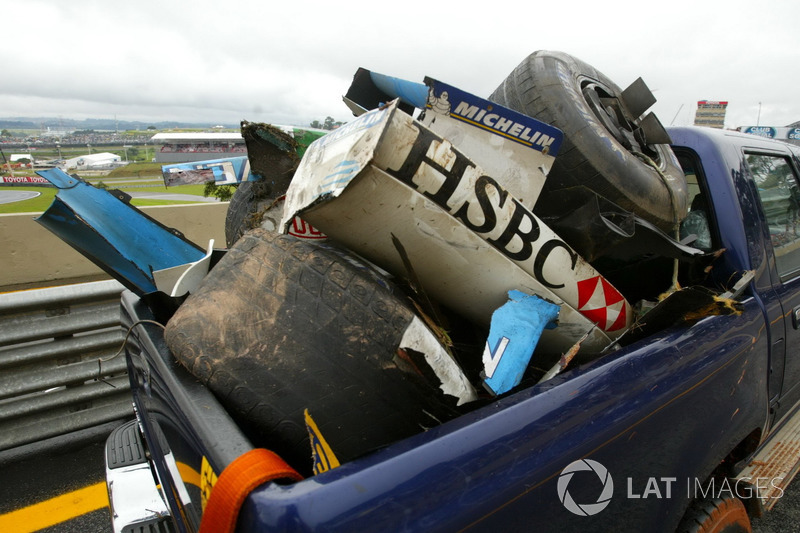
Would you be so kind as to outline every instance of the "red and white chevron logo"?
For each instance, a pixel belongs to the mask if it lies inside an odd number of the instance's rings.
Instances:
[[[625,299],[613,286],[600,276],[596,276],[577,283],[578,293],[578,311],[604,331],[611,332],[625,327],[627,322]]]

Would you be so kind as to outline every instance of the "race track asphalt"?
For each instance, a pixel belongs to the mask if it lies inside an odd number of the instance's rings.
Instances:
[[[16,191],[0,190],[0,204],[4,204],[16,202],[31,199],[36,197],[40,195],[40,192],[30,191]]]

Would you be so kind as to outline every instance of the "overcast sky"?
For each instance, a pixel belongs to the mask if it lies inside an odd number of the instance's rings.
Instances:
[[[692,124],[697,100],[728,100],[726,126],[764,125],[781,126],[800,120],[800,30],[800,3],[795,0],[593,1],[461,2],[405,0],[401,2],[288,0],[97,1],[89,0],[0,0],[0,59],[0,117],[112,118],[148,121],[173,120],[231,124],[244,120],[301,125],[330,116],[345,122],[353,117],[341,101],[358,66],[417,82],[428,76],[486,98],[529,53],[543,49],[565,51],[593,65],[623,88],[641,75],[659,100],[653,109],[665,125]]]

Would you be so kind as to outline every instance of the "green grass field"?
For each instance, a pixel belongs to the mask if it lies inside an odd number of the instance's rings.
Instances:
[[[105,176],[106,178],[127,177],[156,177],[161,178],[162,175],[161,170],[162,163],[144,162],[136,162],[115,169]]]

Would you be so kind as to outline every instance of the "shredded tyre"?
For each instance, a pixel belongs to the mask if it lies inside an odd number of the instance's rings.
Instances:
[[[256,445],[272,449],[305,475],[311,471],[311,449],[303,413],[307,408],[339,460],[344,462],[456,416],[456,399],[441,393],[438,380],[398,348],[401,337],[415,315],[405,297],[385,279],[346,252],[330,245],[312,243],[257,228],[239,239],[167,324],[165,340],[176,358],[212,390]]]

